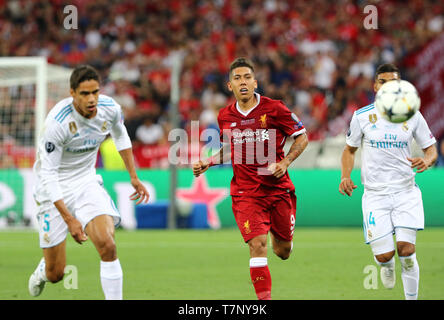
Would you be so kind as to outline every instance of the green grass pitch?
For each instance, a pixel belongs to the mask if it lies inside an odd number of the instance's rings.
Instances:
[[[250,282],[248,246],[243,243],[239,231],[235,229],[197,231],[193,230],[145,230],[131,231],[117,230],[116,239],[118,254],[124,273],[124,299],[147,300],[256,300],[254,290]],[[363,237],[361,228],[296,228],[293,253],[289,260],[282,261],[269,250],[269,265],[272,277],[272,298],[282,300],[346,300],[404,299],[399,260],[396,259],[397,285],[391,291],[383,288],[377,271],[377,289],[365,289],[364,282],[373,274],[363,272],[367,265],[376,266],[369,247],[363,243]],[[0,300],[49,299],[104,299],[99,276],[99,257],[90,241],[78,246],[68,235],[67,252],[67,264],[77,267],[78,289],[66,289],[75,282],[65,276],[65,280],[55,284],[48,283],[42,295],[36,298],[30,297],[27,291],[28,278],[41,258],[41,250],[38,245],[38,234],[33,231],[0,231]],[[444,299],[444,237],[444,228],[428,228],[417,235],[417,256],[420,267],[420,299]]]

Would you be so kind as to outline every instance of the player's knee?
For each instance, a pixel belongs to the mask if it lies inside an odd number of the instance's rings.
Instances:
[[[249,247],[251,256],[260,256],[266,253],[267,247],[266,237],[265,240],[261,238],[254,238],[249,241],[248,242]]]
[[[390,261],[393,257],[395,253],[395,251],[391,251],[386,253],[375,255],[376,260],[382,263],[384,263]]]
[[[415,253],[415,245],[411,243],[405,242],[399,242],[398,241],[397,246],[398,255],[403,257],[413,255],[411,254]]]
[[[275,247],[274,246],[273,251],[277,256],[283,260],[287,260],[290,257],[291,253],[291,248],[289,247]]]
[[[110,238],[103,241],[101,241],[97,244],[97,248],[102,260],[105,261],[115,260],[117,256],[117,252],[115,243],[114,239]]]
[[[46,276],[49,282],[50,281],[52,283],[56,283],[62,280],[64,276],[64,266],[54,266],[52,267],[46,268]]]

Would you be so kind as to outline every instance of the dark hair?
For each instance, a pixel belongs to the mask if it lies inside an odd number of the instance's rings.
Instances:
[[[96,69],[88,65],[82,65],[75,68],[70,77],[70,88],[74,90],[76,90],[82,82],[90,80],[96,80],[97,82],[101,82],[100,81],[99,75]]]
[[[394,72],[398,74],[400,77],[400,72],[398,68],[395,65],[390,63],[386,63],[379,66],[378,67],[376,70],[375,75],[375,79],[377,78],[379,74],[384,73],[390,72]]]
[[[231,73],[235,68],[242,67],[249,67],[254,74],[254,65],[252,61],[247,58],[240,57],[236,59],[230,64],[230,66],[229,73],[231,78]]]

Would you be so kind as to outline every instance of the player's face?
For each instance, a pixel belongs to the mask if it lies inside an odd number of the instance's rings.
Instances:
[[[374,91],[377,92],[381,86],[385,83],[389,81],[398,80],[400,79],[399,74],[395,72],[386,72],[378,75],[375,81],[374,86]]]
[[[99,83],[95,80],[88,80],[80,83],[76,90],[71,89],[70,92],[73,99],[73,104],[77,111],[83,116],[87,118],[91,118],[95,116],[97,112],[97,106],[99,95]]]
[[[232,91],[237,101],[247,102],[249,100],[254,96],[254,91],[257,87],[257,80],[254,78],[254,74],[250,68],[246,67],[240,67],[233,69],[231,73],[230,80],[227,85],[229,90]]]

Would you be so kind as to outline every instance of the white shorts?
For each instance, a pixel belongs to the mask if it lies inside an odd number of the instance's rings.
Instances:
[[[113,217],[115,227],[120,223],[120,215],[113,201],[104,188],[100,176],[100,181],[91,181],[84,184],[81,188],[75,190],[67,196],[65,193],[64,200],[65,204],[70,212],[81,224],[84,230],[89,222],[99,215],[109,215]],[[40,246],[42,248],[48,248],[56,246],[65,240],[68,232],[68,227],[57,209],[52,202],[46,201],[38,205],[38,219]]]
[[[363,223],[365,242],[368,244],[376,240],[380,239],[389,234],[395,233],[395,228],[404,228],[416,230],[424,230],[424,212],[423,208],[422,195],[419,188],[416,184],[415,186],[404,191],[391,194],[376,194],[365,190],[362,199]]]

